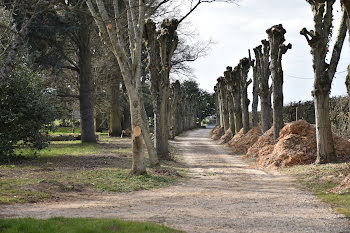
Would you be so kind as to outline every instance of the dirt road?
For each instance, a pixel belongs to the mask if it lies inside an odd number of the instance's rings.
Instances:
[[[330,207],[322,203],[310,194],[293,187],[292,182],[289,178],[277,175],[268,174],[262,171],[247,168],[247,164],[241,160],[239,156],[229,155],[229,148],[217,145],[209,139],[209,130],[201,129],[190,132],[185,137],[178,137],[175,146],[183,152],[184,158],[189,167],[192,178],[181,184],[166,188],[149,191],[141,191],[130,193],[94,196],[85,200],[69,202],[31,204],[8,206],[0,206],[0,215],[15,216],[28,216],[40,218],[47,218],[53,216],[80,217],[96,217],[119,218],[133,220],[152,221],[189,232],[270,232],[350,232],[349,221],[342,216],[335,214]]]

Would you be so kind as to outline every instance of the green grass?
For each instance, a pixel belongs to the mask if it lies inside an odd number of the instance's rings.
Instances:
[[[30,218],[14,219],[0,219],[0,232],[5,233],[46,233],[50,232],[55,233],[116,233],[114,232],[123,233],[169,233],[182,232],[163,226],[152,223],[124,221],[121,220],[107,219],[79,218],[65,218],[60,217],[56,218],[52,218],[45,220],[38,220]]]
[[[128,192],[140,190],[145,190],[163,187],[176,183],[177,179],[171,176],[152,174],[153,170],[149,170],[150,174],[140,175],[131,175],[129,169],[107,168],[87,170],[67,170],[59,171],[55,170],[50,172],[34,172],[29,169],[26,170],[22,168],[22,171],[27,171],[24,177],[8,177],[4,178],[0,177],[0,204],[7,204],[42,201],[50,198],[58,193],[65,193],[75,191],[81,192],[91,190],[98,192]]]
[[[332,205],[337,212],[343,214],[348,217],[350,217],[350,193],[339,194],[330,192],[329,190],[339,185],[342,180],[349,174],[350,165],[346,163],[341,163],[339,164],[311,165],[307,165],[297,166],[291,168],[283,169],[282,172],[295,177],[299,185],[303,188],[314,193],[318,198],[327,203]]]
[[[81,143],[81,141],[76,140],[78,141],[65,141],[51,142],[49,147],[39,151],[35,151],[27,148],[24,148],[16,150],[16,154],[19,155],[27,157],[37,156],[41,157],[46,156],[46,157],[55,156],[70,155],[74,156],[83,155],[87,155],[100,154],[104,152],[103,148],[101,145],[97,144]]]
[[[172,162],[167,162],[163,164],[161,169],[148,169],[148,174],[139,176],[130,174],[132,149],[131,148],[130,139],[111,138],[102,136],[99,144],[83,144],[79,141],[52,142],[48,148],[38,152],[34,157],[34,152],[28,149],[18,149],[17,153],[23,156],[11,163],[0,165],[0,204],[7,204],[33,202],[37,202],[44,201],[62,195],[66,196],[70,192],[126,192],[164,187],[170,185],[174,184],[185,175],[185,168],[180,163]]]

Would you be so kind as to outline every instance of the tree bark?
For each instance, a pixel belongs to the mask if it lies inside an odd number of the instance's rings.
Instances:
[[[258,126],[259,118],[258,113],[259,95],[259,87],[258,74],[257,67],[258,66],[254,65],[254,60],[252,61],[253,75],[253,92],[252,111],[252,125],[253,127],[257,127]]]
[[[305,37],[311,49],[311,53],[313,57],[314,81],[314,89],[312,93],[314,98],[316,123],[317,157],[315,163],[327,163],[336,160],[336,154],[332,134],[329,113],[329,95],[332,83],[340,57],[347,30],[346,25],[347,16],[345,12],[343,14],[341,23],[336,41],[333,50],[331,59],[329,64],[326,63],[326,57],[328,50],[328,46],[331,37],[333,25],[333,6],[336,1],[327,1],[327,4],[320,2],[309,1],[314,15],[315,30],[309,31],[304,27],[299,33]]]
[[[229,114],[227,100],[228,102],[227,93],[227,88],[225,82],[224,77],[220,77],[218,80],[218,81],[220,88],[219,87],[220,93],[220,99],[222,111],[222,115],[223,127],[225,131],[225,132],[230,128],[229,121]]]
[[[282,59],[282,55],[286,53],[288,49],[291,49],[291,43],[286,46],[284,44],[285,38],[284,36],[286,32],[282,25],[276,25],[272,27],[266,31],[268,35],[270,44],[271,61],[270,66],[271,75],[273,84],[272,83],[273,91],[273,117],[274,137],[276,140],[279,136],[280,130],[284,127],[283,116],[283,80]]]
[[[91,21],[87,18],[90,16],[82,16],[82,22],[79,28],[78,37],[79,37],[78,52],[79,78],[79,99],[80,103],[81,129],[81,140],[83,143],[87,142],[92,143],[96,143],[95,129],[94,124],[94,111],[92,89],[92,70],[90,46],[90,27]]]
[[[118,137],[121,135],[122,131],[121,117],[120,108],[120,74],[116,73],[112,78],[111,76],[110,85],[110,89],[111,97],[110,101],[111,105],[110,115],[109,130],[109,136],[114,137]]]
[[[269,67],[270,61],[270,46],[268,41],[264,40],[262,42],[264,49],[261,45],[255,48],[254,51],[256,59],[258,71],[259,83],[259,91],[261,110],[261,116],[262,132],[264,133],[271,128],[271,97],[269,85],[269,81],[270,71]]]
[[[249,59],[245,58],[240,61],[240,68],[241,86],[241,90],[242,94],[241,97],[242,109],[243,127],[243,131],[245,135],[250,129],[249,118],[249,114],[248,107],[250,103],[250,101],[248,98],[248,94],[247,89],[250,84],[252,80],[247,81],[248,71],[249,73],[250,64]]]
[[[242,115],[241,93],[241,90],[240,79],[241,81],[240,74],[241,76],[240,71],[238,66],[236,66],[232,74],[233,80],[232,84],[234,96],[234,106],[235,126],[235,134],[236,134],[243,128]]]
[[[336,157],[332,133],[330,120],[329,113],[329,92],[318,92],[314,93],[315,112],[316,126],[317,152],[318,150],[316,162],[318,164],[328,163],[334,161]]]

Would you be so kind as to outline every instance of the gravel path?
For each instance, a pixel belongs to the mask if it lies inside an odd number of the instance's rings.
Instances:
[[[47,218],[53,216],[78,217],[103,217],[156,222],[188,232],[270,232],[318,232],[350,232],[349,221],[342,216],[335,214],[330,207],[322,203],[309,193],[299,190],[293,186],[290,178],[279,175],[273,175],[257,170],[248,168],[246,163],[241,160],[240,156],[229,155],[229,148],[217,145],[209,139],[209,130],[201,129],[189,132],[187,136],[180,137],[174,142],[175,146],[183,152],[184,158],[190,169],[191,179],[179,185],[156,190],[110,195],[97,195],[81,200],[66,202],[30,204],[6,206],[0,206],[0,216],[27,216],[39,218]]]

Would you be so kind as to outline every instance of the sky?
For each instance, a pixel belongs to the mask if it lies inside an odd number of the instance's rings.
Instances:
[[[313,84],[313,80],[312,57],[310,53],[310,48],[307,43],[305,38],[299,34],[300,30],[305,26],[308,30],[313,29],[313,17],[311,9],[308,3],[304,0],[295,0],[291,1],[281,0],[240,0],[239,5],[222,3],[203,4],[188,18],[183,22],[185,27],[194,28],[198,34],[199,39],[203,41],[212,39],[215,42],[207,56],[196,61],[191,64],[193,68],[196,79],[202,89],[212,92],[218,77],[222,76],[227,66],[236,66],[241,58],[248,56],[248,49],[252,49],[259,45],[262,39],[267,39],[266,29],[277,24],[282,24],[287,32],[285,36],[286,40],[285,44],[290,43],[294,46],[283,58],[284,82],[284,104],[292,102],[312,99],[311,93]],[[347,37],[343,47],[342,54],[335,77],[332,86],[331,96],[346,95],[345,80],[347,67],[350,62],[350,56],[349,41]],[[334,39],[337,34],[340,22],[341,13],[339,0],[335,3],[334,18]],[[251,99],[251,93],[252,85],[250,85],[249,91]],[[248,74],[252,77],[252,71]]]

